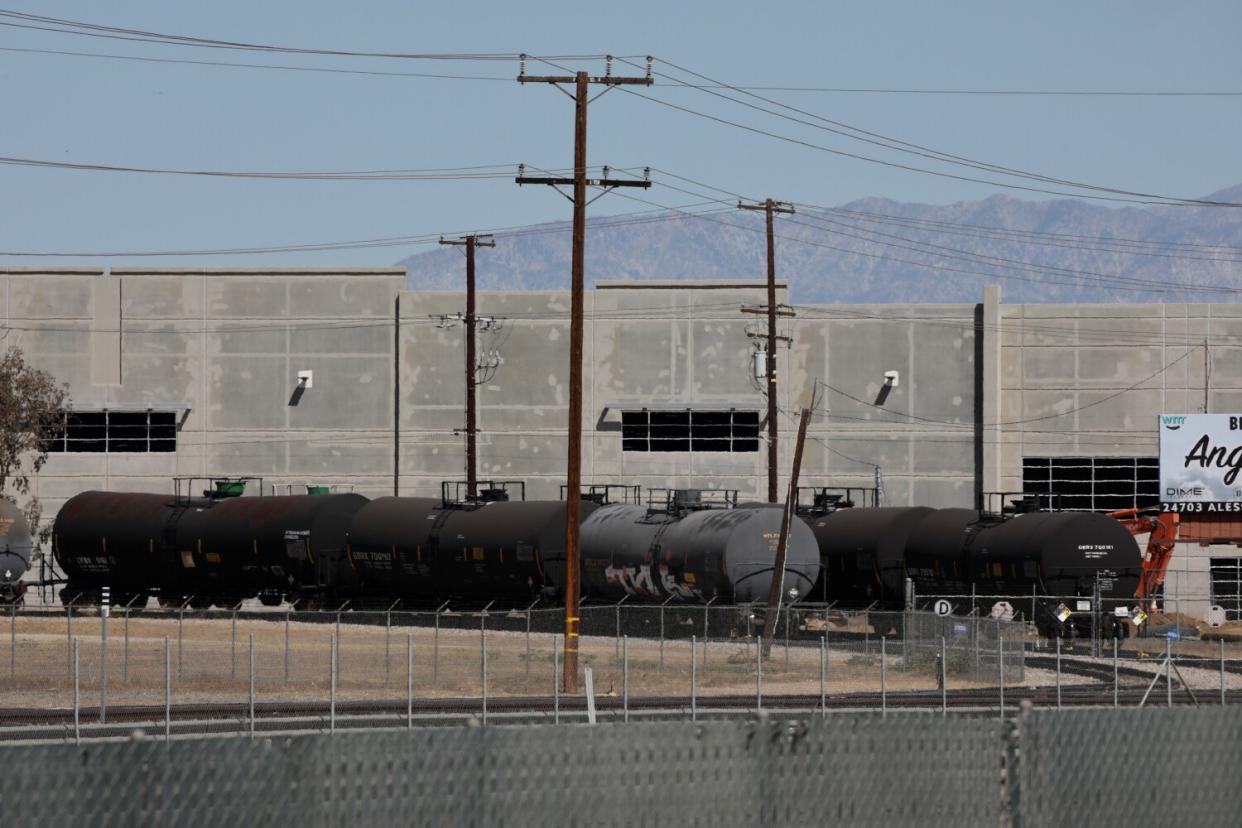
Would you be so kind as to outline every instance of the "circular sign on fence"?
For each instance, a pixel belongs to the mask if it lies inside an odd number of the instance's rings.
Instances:
[[[937,616],[947,616],[951,614],[953,608],[951,602],[945,599],[938,599],[934,605],[934,611]]]

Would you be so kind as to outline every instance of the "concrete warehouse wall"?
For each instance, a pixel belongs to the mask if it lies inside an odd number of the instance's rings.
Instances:
[[[975,372],[973,305],[909,307],[864,306],[808,308],[781,322],[782,334],[791,338],[778,352],[782,470],[790,470],[798,406],[806,402],[817,378],[845,393],[828,391],[814,420],[804,458],[805,483],[873,486],[875,462],[881,466],[886,493],[892,502],[968,506],[973,504]],[[622,451],[621,410],[644,408],[744,408],[766,412],[766,402],[753,375],[751,331],[764,330],[765,321],[740,309],[765,302],[765,289],[759,282],[598,282],[585,298],[584,478],[587,482],[734,488],[748,498],[766,494],[766,449],[748,453],[647,453]],[[479,465],[481,477],[526,479],[531,497],[558,497],[563,482],[568,384],[567,350],[569,298],[565,292],[481,293],[477,313],[499,318],[500,331],[480,335],[480,351],[497,351],[503,363],[479,390]],[[451,429],[463,427],[464,329],[459,323],[444,328],[422,324],[437,315],[458,313],[463,306],[460,292],[402,292],[401,491],[433,494],[442,479],[463,474],[463,442]],[[846,393],[871,402],[880,391],[885,370],[899,370],[903,379],[884,405],[951,423],[931,427],[852,401]],[[954,442],[921,441],[931,434]],[[777,302],[789,301],[783,284]]]
[[[270,484],[336,483],[369,495],[437,493],[440,480],[463,477],[464,336],[460,321],[437,319],[464,310],[463,293],[407,291],[401,269],[170,269],[0,268],[1,344],[21,347],[31,361],[68,383],[76,409],[176,409],[181,420],[176,454],[62,454],[51,456],[37,483],[48,516],[69,496],[86,489],[168,491],[172,475],[259,475]],[[1157,414],[1204,411],[1215,411],[1242,410],[1242,305],[1004,305],[999,287],[987,287],[978,305],[802,305],[779,325],[786,339],[779,351],[782,471],[789,471],[798,409],[818,381],[823,398],[812,422],[802,475],[806,484],[873,486],[878,465],[887,503],[971,507],[982,491],[1021,490],[1023,457],[1155,457]],[[740,310],[766,301],[762,281],[600,282],[587,292],[584,474],[587,482],[737,488],[748,498],[766,492],[766,450],[747,453],[640,453],[621,450],[620,411],[638,408],[766,408],[751,360],[764,319]],[[569,296],[567,292],[481,292],[477,312],[499,323],[479,336],[480,357],[495,356],[498,366],[479,388],[480,476],[529,481],[529,497],[557,497],[564,475]],[[1237,556],[1235,547],[1185,547],[1176,558],[1168,589],[1193,612],[1206,605],[1208,558]],[[298,370],[313,370],[315,387],[293,400]],[[882,396],[884,372],[899,371],[899,385]]]
[[[170,492],[173,475],[259,475],[269,484],[323,482],[350,484],[365,493],[382,493],[391,487],[394,298],[405,277],[402,269],[227,269],[211,270],[8,268],[0,270],[0,300],[7,333],[0,346],[17,345],[31,362],[67,384],[76,410],[176,410],[181,421],[175,453],[67,453],[50,455],[37,483],[45,514],[52,516],[66,498],[86,489]],[[314,387],[292,405],[298,370],[312,370]]]

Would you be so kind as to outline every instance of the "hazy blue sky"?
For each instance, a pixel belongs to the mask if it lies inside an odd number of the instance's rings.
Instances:
[[[1238,46],[1242,6],[1237,2],[866,3],[780,2],[748,5],[711,2],[552,3],[247,1],[112,0],[108,3],[46,0],[7,9],[181,35],[358,51],[653,55],[733,84],[825,87],[1176,91],[1242,91]],[[552,88],[514,83],[516,63],[389,60],[286,55],[172,47],[0,27],[0,156],[129,166],[274,171],[385,169],[526,163],[565,168],[571,163],[572,104]],[[17,259],[12,251],[168,251],[279,245],[426,234],[567,219],[570,205],[546,187],[517,188],[511,180],[322,182],[184,178],[0,166],[0,263],[387,265],[420,247],[180,258]],[[1179,196],[1198,196],[1242,181],[1237,139],[1242,132],[1242,97],[1072,97],[764,92],[821,116],[964,156],[1075,180]],[[997,188],[874,166],[716,124],[614,91],[591,106],[590,163],[658,167],[746,194],[833,205],[870,195],[937,203],[977,198]],[[931,164],[755,112],[699,91],[662,83],[648,93],[663,100],[831,147],[921,165]],[[495,80],[452,80],[167,64],[17,52],[11,49],[45,49],[135,56],[361,70],[482,75]],[[592,206],[593,216],[644,208],[612,195]],[[693,201],[688,196],[654,187],[645,197],[668,205]],[[570,68],[603,69],[599,64],[569,63]]]

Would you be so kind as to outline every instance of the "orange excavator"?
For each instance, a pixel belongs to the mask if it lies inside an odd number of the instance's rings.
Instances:
[[[1136,536],[1148,533],[1149,537],[1142,559],[1142,571],[1135,596],[1148,611],[1158,611],[1154,596],[1162,585],[1178,538],[1180,517],[1178,513],[1135,508],[1109,512],[1108,516],[1118,520]]]

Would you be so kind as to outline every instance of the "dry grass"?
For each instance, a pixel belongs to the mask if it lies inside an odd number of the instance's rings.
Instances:
[[[282,615],[270,620],[238,620],[235,633],[230,619],[185,619],[179,635],[177,617],[134,616],[128,623],[128,645],[124,619],[115,615],[108,623],[108,704],[162,704],[164,697],[164,641],[169,642],[174,702],[244,702],[249,696],[249,639],[254,638],[256,693],[260,700],[322,700],[330,694],[330,636],[336,631],[333,623],[289,623],[286,677],[286,628]],[[392,627],[351,624],[347,613],[340,629],[336,696],[341,700],[405,698],[407,682],[407,635],[412,642],[413,686],[416,698],[477,698],[481,691],[481,631],[475,630]],[[1,708],[70,706],[73,692],[66,619],[19,616],[16,621],[16,664],[10,675],[7,625],[0,623],[0,704]],[[553,691],[553,647],[559,637],[545,633],[488,631],[487,638],[489,696],[551,695]],[[662,652],[658,640],[631,640],[628,646],[630,696],[690,695],[691,645],[684,639],[667,641]],[[752,694],[756,688],[755,647],[744,640],[715,640],[698,645],[694,660],[699,695]],[[820,657],[817,647],[784,647],[778,642],[763,667],[764,694],[819,693]],[[831,693],[880,690],[879,653],[856,654],[832,647],[826,668]],[[98,617],[74,617],[71,634],[79,641],[79,685],[83,705],[99,703],[101,676],[101,623]],[[592,668],[597,694],[620,694],[625,680],[619,642],[612,638],[582,638],[581,663]],[[935,688],[934,672],[926,664],[919,670],[902,671],[899,653],[889,654],[886,685],[892,690]]]

